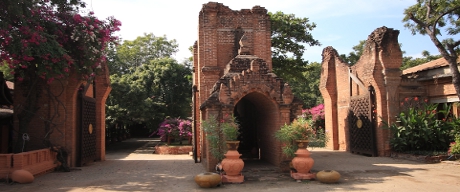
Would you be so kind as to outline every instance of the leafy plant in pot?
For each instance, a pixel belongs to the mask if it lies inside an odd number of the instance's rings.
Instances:
[[[238,140],[239,130],[239,125],[235,117],[234,116],[226,115],[225,116],[221,121],[221,130],[227,145],[227,149],[232,150],[236,150],[238,146],[239,142]]]
[[[209,149],[211,154],[220,162],[224,157],[225,145],[226,141],[234,141],[237,143],[239,132],[239,125],[235,117],[230,115],[226,115],[219,121],[215,116],[211,116],[205,120],[202,121],[202,127],[205,133],[206,133],[206,137],[209,143]]]
[[[223,182],[239,183],[243,182],[244,178],[240,173],[244,166],[244,162],[239,158],[241,156],[236,149],[239,143],[237,140],[239,133],[239,126],[234,116],[226,115],[218,121],[215,116],[211,116],[207,119],[202,121],[202,127],[205,132],[208,143],[208,150],[210,150],[211,155],[218,160],[222,164],[215,166],[222,170],[226,173],[223,176]],[[228,143],[227,148],[229,149],[224,155],[224,143]]]
[[[224,143],[222,138],[221,137],[221,131],[219,123],[215,116],[211,116],[206,119],[207,120],[202,120],[201,125],[201,127],[206,134],[206,136],[208,144],[208,149],[213,157],[217,159],[220,162],[224,157],[223,149],[223,145]]]
[[[295,153],[299,147],[296,143],[296,141],[301,141],[308,142],[308,146],[311,148],[316,147],[325,147],[329,139],[322,125],[325,123],[317,123],[324,121],[323,108],[322,104],[310,109],[303,110],[302,115],[297,117],[290,125],[284,124],[277,132],[276,130],[274,137],[282,143],[282,152],[289,158],[295,157]],[[307,146],[303,147],[306,148]]]
[[[227,145],[227,151],[224,158],[221,163],[223,169],[225,173],[222,177],[224,182],[233,183],[240,183],[244,181],[244,176],[241,175],[241,172],[244,166],[244,163],[242,159],[240,159],[241,154],[239,154],[237,150],[239,143],[238,139],[239,131],[239,125],[235,117],[226,114],[221,121],[221,130]]]
[[[306,109],[301,116],[299,116],[289,125],[285,124],[275,133],[274,137],[283,144],[282,151],[288,158],[293,158],[290,165],[291,171],[291,177],[297,180],[304,179],[311,179],[315,178],[315,174],[311,173],[310,171],[315,161],[310,156],[310,152],[306,148],[312,144],[311,147],[316,146],[324,147],[327,142],[328,138],[321,124],[322,123],[314,123],[321,119],[322,116],[314,115]]]

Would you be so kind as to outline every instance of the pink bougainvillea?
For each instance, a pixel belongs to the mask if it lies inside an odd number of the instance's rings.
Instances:
[[[21,80],[29,76],[31,71],[49,83],[56,79],[67,77],[71,68],[82,74],[91,74],[97,71],[106,59],[106,54],[105,49],[109,43],[115,43],[118,39],[114,34],[121,27],[121,22],[112,17],[105,20],[101,20],[95,17],[91,11],[88,15],[84,15],[77,11],[84,4],[80,1],[68,6],[73,6],[72,8],[66,7],[60,7],[52,1],[44,0],[40,0],[30,4],[30,9],[24,9],[22,16],[12,15],[11,10],[7,9],[9,1],[1,2],[0,5],[1,9],[0,18],[3,24],[0,25],[0,63],[6,62],[14,71],[18,73],[17,80]]]
[[[157,131],[157,135],[159,135],[161,139],[161,140],[165,141],[169,135],[170,136],[176,138],[182,138],[192,136],[192,128],[191,121],[178,118],[172,118],[168,117],[160,124],[158,129]]]

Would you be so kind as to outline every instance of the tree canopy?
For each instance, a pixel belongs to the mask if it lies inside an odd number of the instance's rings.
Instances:
[[[130,73],[143,64],[147,64],[152,60],[165,57],[170,57],[178,51],[178,45],[175,40],[168,40],[166,36],[158,37],[151,33],[148,34],[144,33],[144,36],[138,36],[135,40],[131,41],[125,41],[117,47],[113,47],[112,49],[110,70],[112,74],[117,73],[121,74]]]
[[[116,71],[111,75],[112,91],[108,98],[106,105],[107,111],[107,124],[110,126],[119,123],[127,125],[140,124],[144,124],[151,128],[157,128],[157,126],[166,116],[187,118],[190,114],[191,90],[191,69],[188,63],[180,64],[174,59],[169,57],[177,51],[177,45],[175,40],[168,41],[166,36],[160,37],[156,37],[152,34],[144,34],[144,36],[136,38],[134,41],[125,41],[114,49],[112,58],[110,68],[113,70],[121,69],[122,73]]]
[[[457,62],[459,50],[460,40],[458,33],[460,33],[460,0],[417,0],[416,4],[405,9],[403,22],[405,23],[405,27],[411,30],[414,35],[418,33],[424,35],[428,35],[431,40],[437,48],[442,57],[446,59],[449,64],[452,75],[452,81],[458,95],[460,98],[460,74],[458,68]]]
[[[100,65],[105,62],[105,49],[110,42],[114,42],[118,37],[113,36],[114,32],[119,30],[120,22],[112,17],[105,20],[101,20],[95,17],[91,11],[85,15],[80,12],[80,9],[84,8],[85,4],[79,0],[64,1],[60,0],[46,0],[26,1],[4,0],[0,2],[0,48],[1,50],[0,55],[1,61],[6,61],[10,67],[19,75],[17,79],[32,78],[36,76],[49,82],[67,77],[71,69],[76,70],[86,77],[101,67]]]
[[[410,56],[404,56],[402,66],[399,68],[403,70],[409,68],[423,64],[428,62],[439,58],[443,56],[439,55],[431,55],[428,51],[424,50],[423,52],[422,50],[422,56],[424,57],[414,58]]]
[[[304,102],[304,108],[311,108],[319,104],[323,103],[323,99],[320,92],[319,87],[321,72],[321,63],[314,62],[309,64],[305,67],[306,69],[303,73],[302,71],[303,78],[292,78],[290,82],[289,82],[293,92],[293,94]]]
[[[305,61],[302,57],[306,49],[305,45],[313,46],[317,46],[321,45],[319,41],[313,38],[312,34],[309,32],[316,28],[316,23],[310,23],[309,18],[301,18],[297,17],[293,14],[285,14],[282,12],[270,13],[269,11],[271,26],[272,60],[274,73],[281,77],[287,81],[294,77],[299,78],[303,78],[302,72],[306,71],[306,67],[309,61]]]
[[[353,51],[348,54],[348,56],[345,54],[341,54],[340,57],[342,60],[350,65],[352,65],[356,64],[359,59],[363,53],[366,40],[362,40],[358,42],[360,43],[359,44],[352,47]]]

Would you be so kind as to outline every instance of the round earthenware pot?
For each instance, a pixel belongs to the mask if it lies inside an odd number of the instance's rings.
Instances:
[[[210,188],[218,186],[221,182],[221,177],[219,174],[210,172],[204,172],[206,173],[201,173],[195,176],[194,180],[200,187],[205,188]]]
[[[319,171],[316,175],[316,179],[321,182],[324,183],[335,183],[339,181],[341,176],[337,171],[331,170],[321,170],[323,171]]]

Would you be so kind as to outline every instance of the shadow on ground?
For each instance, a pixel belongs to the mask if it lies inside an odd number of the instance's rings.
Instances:
[[[279,168],[264,161],[256,160],[245,160],[245,166],[242,173],[245,177],[245,182],[241,184],[225,184],[215,189],[201,189],[194,181],[194,176],[205,171],[202,163],[195,163],[191,155],[161,155],[153,154],[152,146],[158,141],[154,139],[130,139],[122,142],[116,143],[107,147],[106,161],[96,162],[88,166],[80,167],[78,171],[64,172],[55,172],[37,177],[33,183],[24,185],[20,184],[0,183],[0,191],[56,191],[60,192],[69,191],[208,191],[212,190],[227,191],[303,191],[307,190],[318,191],[454,191],[460,187],[460,167],[448,164],[424,164],[417,162],[386,157],[369,157],[351,154],[347,152],[318,149],[311,151],[311,155],[315,162],[311,172],[317,172],[321,170],[336,170],[343,176],[338,184],[324,184],[314,180],[307,180],[298,182],[291,178],[287,172],[281,172]]]

